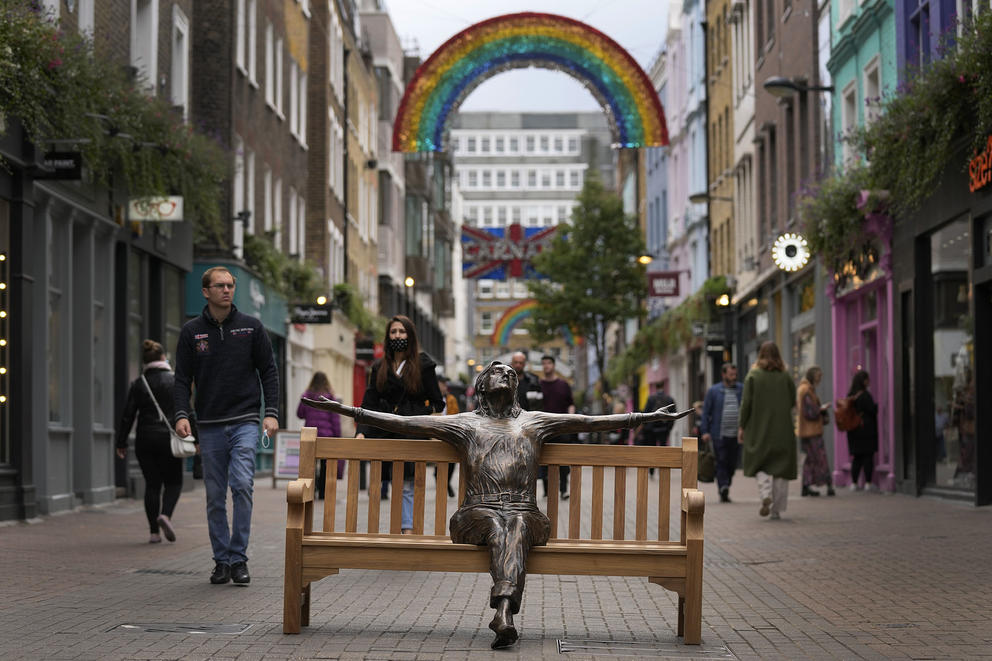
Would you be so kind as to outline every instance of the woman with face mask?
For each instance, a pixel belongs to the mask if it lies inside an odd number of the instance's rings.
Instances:
[[[420,350],[415,328],[411,320],[404,315],[395,315],[388,323],[384,345],[384,357],[373,363],[361,408],[402,415],[425,415],[445,411],[445,401],[440,391],[433,361]],[[404,534],[412,533],[413,491],[414,465],[409,462],[404,464],[402,514],[401,528]],[[358,425],[356,438],[377,437],[396,438],[396,433],[385,432],[367,425]],[[391,474],[391,463],[382,462],[382,498],[386,497]]]

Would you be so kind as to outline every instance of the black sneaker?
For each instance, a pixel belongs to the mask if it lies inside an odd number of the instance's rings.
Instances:
[[[729,497],[729,487],[722,487],[719,491],[720,502],[726,503],[730,503],[731,501]]]
[[[227,584],[231,579],[231,568],[228,564],[217,562],[209,580],[213,584]]]
[[[235,584],[246,584],[250,583],[250,575],[247,567],[246,562],[238,562],[231,565],[230,570],[231,578]]]

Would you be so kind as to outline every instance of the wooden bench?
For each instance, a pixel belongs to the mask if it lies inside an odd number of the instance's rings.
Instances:
[[[486,547],[452,543],[448,535],[447,465],[459,460],[453,448],[438,440],[318,438],[314,428],[302,429],[299,478],[288,484],[283,633],[299,633],[301,625],[308,626],[311,584],[342,569],[489,572],[489,554]],[[529,574],[639,576],[678,594],[678,635],[688,644],[700,644],[703,552],[704,494],[696,488],[697,439],[684,438],[682,447],[654,447],[546,444],[540,462],[549,466],[549,494],[546,511],[551,523],[551,538],[547,545],[531,548],[527,570]],[[380,468],[383,461],[393,461],[393,475],[402,475],[402,461],[415,462],[413,535],[401,535],[401,488],[393,489],[389,506],[388,533],[381,530]],[[342,518],[337,511],[337,483],[335,471],[327,469],[323,513],[319,529],[315,529],[314,474],[317,459],[347,460],[347,490]],[[669,540],[672,470],[680,470],[681,520],[679,540]],[[657,540],[648,540],[649,470],[657,469]],[[432,534],[425,534],[428,461],[437,464]],[[627,538],[627,470],[632,468],[636,479],[633,539]],[[558,466],[572,466],[568,505],[559,502]],[[360,459],[372,462],[367,492],[359,491]],[[583,472],[589,466],[592,474],[591,506],[584,509]],[[604,540],[604,516],[612,490],[612,537]],[[368,499],[372,494],[363,531],[359,529],[359,501]],[[559,535],[559,511],[568,508],[567,536]],[[588,517],[588,537],[581,536],[584,511]],[[613,490],[603,485],[611,467]],[[459,483],[458,502],[463,499],[465,484]]]

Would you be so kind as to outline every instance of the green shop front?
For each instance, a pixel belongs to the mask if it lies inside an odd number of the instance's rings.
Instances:
[[[186,277],[186,319],[201,315],[205,302],[202,293],[202,275],[209,267],[222,266],[228,269],[236,279],[234,303],[238,310],[261,320],[271,340],[280,381],[280,391],[278,404],[280,425],[285,426],[287,419],[286,395],[283,380],[286,373],[285,366],[288,328],[287,323],[288,308],[286,299],[239,263],[225,260],[216,260],[209,262],[194,262],[192,272]],[[271,442],[264,443],[269,447],[263,447],[261,433],[256,456],[256,473],[270,473],[273,465],[273,450]]]

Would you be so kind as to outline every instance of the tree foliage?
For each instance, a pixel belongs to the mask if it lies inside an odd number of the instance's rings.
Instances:
[[[636,260],[646,249],[636,217],[625,215],[620,197],[606,190],[598,177],[589,176],[579,195],[570,223],[563,224],[549,247],[534,259],[534,266],[548,279],[529,281],[528,286],[538,305],[528,323],[529,330],[539,342],[557,337],[562,326],[593,344],[604,393],[607,388],[605,372],[607,328],[609,324],[642,315],[641,302],[647,294],[645,268]]]

